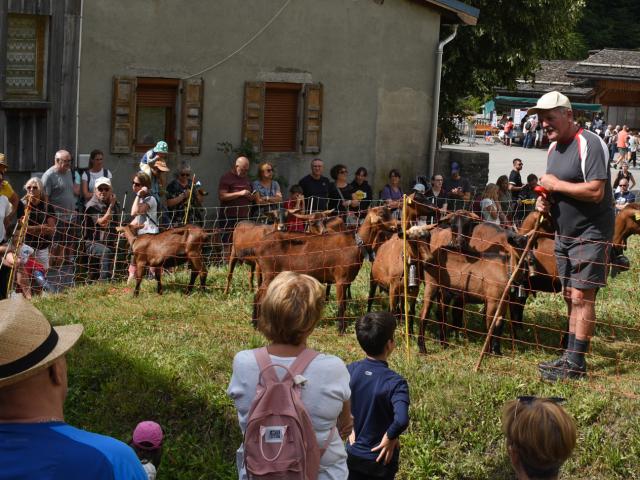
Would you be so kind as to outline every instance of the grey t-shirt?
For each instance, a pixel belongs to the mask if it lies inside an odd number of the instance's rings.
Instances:
[[[45,192],[49,198],[49,202],[53,205],[56,212],[61,213],[71,213],[75,210],[76,202],[76,198],[73,191],[73,175],[71,171],[61,174],[54,167],[50,167],[42,176],[42,180]]]
[[[547,173],[555,175],[561,180],[573,183],[578,183],[596,180],[605,180],[605,192],[601,201],[597,203],[581,201],[559,193],[552,193],[551,215],[557,226],[557,232],[561,237],[580,238],[591,240],[611,240],[614,232],[614,216],[613,197],[608,164],[608,150],[602,139],[592,132],[580,129],[571,143],[563,144],[555,142],[549,147]]]

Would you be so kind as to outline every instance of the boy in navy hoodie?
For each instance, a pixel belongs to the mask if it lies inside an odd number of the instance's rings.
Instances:
[[[380,479],[394,479],[398,469],[399,451],[399,436],[408,426],[409,391],[406,380],[388,367],[387,359],[395,348],[394,333],[396,322],[394,315],[388,312],[371,312],[356,321],[356,338],[366,354],[366,359],[349,364],[351,396],[351,411],[354,418],[354,429],[347,444],[349,480]]]

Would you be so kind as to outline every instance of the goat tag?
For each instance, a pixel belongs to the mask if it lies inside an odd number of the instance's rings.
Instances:
[[[634,219],[637,221],[640,221],[640,212],[636,212],[634,215]]]

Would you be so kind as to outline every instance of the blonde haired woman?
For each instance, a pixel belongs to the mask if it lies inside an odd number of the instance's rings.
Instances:
[[[298,356],[307,349],[307,341],[321,317],[324,304],[324,289],[318,281],[307,275],[290,272],[281,272],[270,284],[262,303],[257,328],[270,341],[266,348],[272,363],[290,367]],[[328,446],[320,461],[319,480],[346,479],[348,474],[346,463],[347,455],[342,441],[351,431],[349,374],[343,361],[332,355],[319,353],[304,370],[305,386],[301,391],[301,398],[311,419],[319,446],[329,441]],[[233,399],[237,410],[240,427],[244,436],[249,416],[249,411],[255,396],[259,373],[255,350],[245,350],[236,354],[233,363],[233,373],[226,393]],[[247,479],[247,474],[244,467],[244,450],[242,444],[237,452],[237,466],[240,479]],[[284,373],[281,369],[276,369],[280,379]]]
[[[499,225],[505,222],[506,218],[500,207],[499,196],[500,191],[498,186],[492,183],[488,183],[485,189],[480,203],[482,220]]]
[[[277,208],[274,204],[281,202],[283,198],[279,183],[275,180],[273,180],[274,174],[274,168],[272,164],[268,162],[262,162],[258,167],[258,179],[252,183],[252,187],[256,194],[256,198],[255,202],[258,207],[258,213],[263,213],[271,209]]]
[[[503,407],[502,416],[502,425],[506,440],[508,452],[517,480],[554,480],[558,479],[560,468],[569,457],[576,446],[577,432],[574,419],[566,412],[560,404],[564,399],[555,398],[519,397],[518,399],[509,402]]]

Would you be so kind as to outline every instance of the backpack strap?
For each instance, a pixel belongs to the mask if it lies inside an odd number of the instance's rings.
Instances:
[[[266,347],[262,347],[253,350],[258,365],[259,371],[259,380],[264,379],[268,383],[273,383],[279,381],[276,373],[275,368],[269,368],[274,365],[271,360],[270,356]]]
[[[319,354],[317,351],[307,348],[298,355],[289,370],[294,378],[297,375],[301,375],[305,371],[308,366]]]

